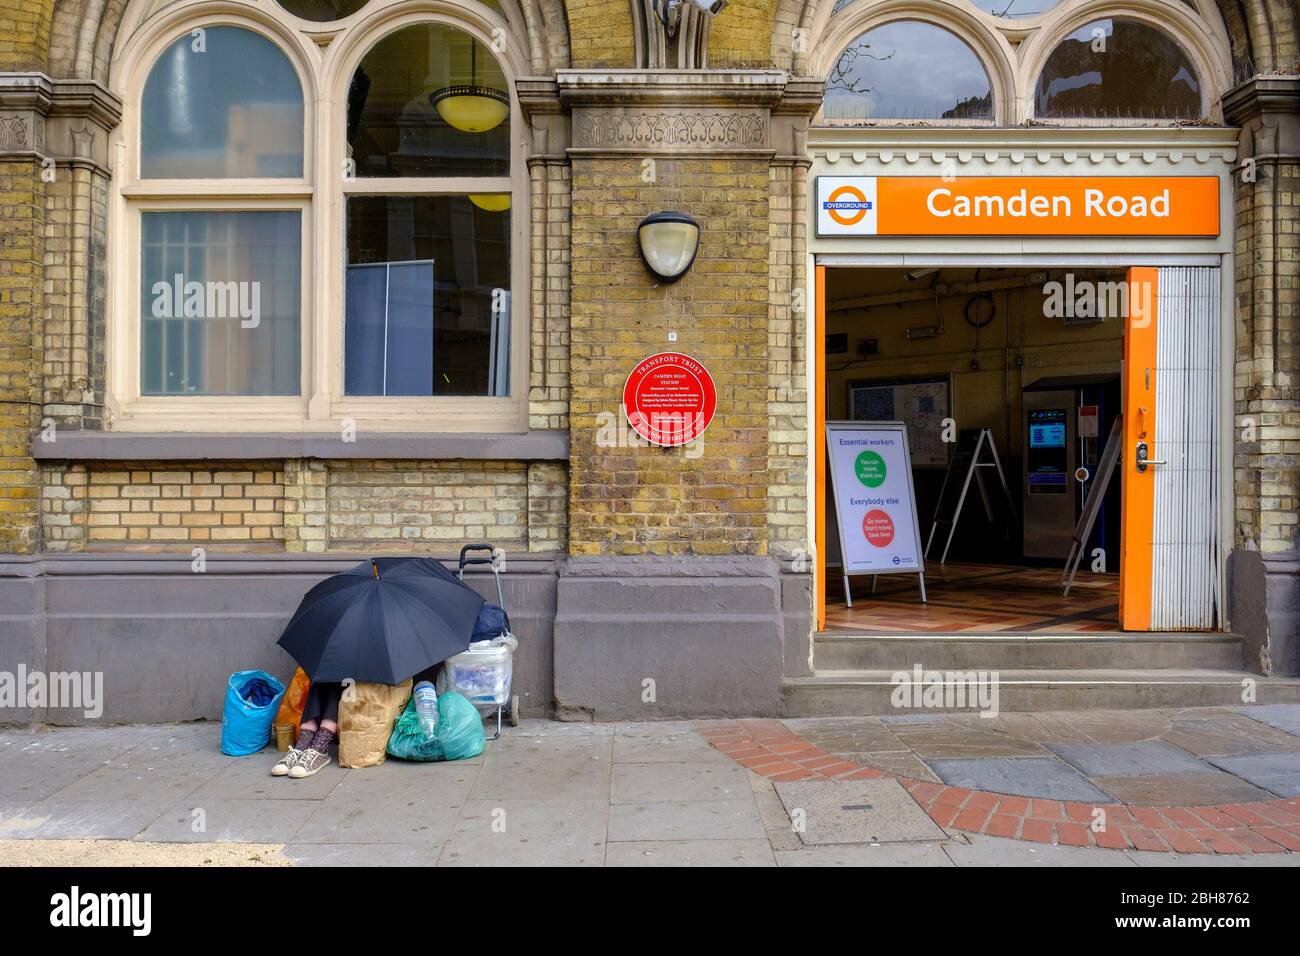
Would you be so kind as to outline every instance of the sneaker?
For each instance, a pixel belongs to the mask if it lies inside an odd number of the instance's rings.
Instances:
[[[271,769],[271,775],[279,777],[288,775],[290,771],[302,758],[306,751],[291,747]]]
[[[325,753],[312,749],[308,749],[301,752],[302,756],[288,771],[289,778],[299,779],[311,776],[323,769],[331,762],[331,758]]]

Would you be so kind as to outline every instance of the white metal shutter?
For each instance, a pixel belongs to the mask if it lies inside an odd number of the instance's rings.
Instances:
[[[1154,513],[1152,571],[1152,630],[1212,630],[1221,618],[1219,550],[1220,470],[1220,270],[1216,267],[1163,267],[1158,270],[1156,393],[1156,425],[1151,457],[1167,463],[1154,466]]]

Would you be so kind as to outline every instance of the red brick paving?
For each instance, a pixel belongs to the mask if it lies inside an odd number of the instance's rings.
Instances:
[[[1094,822],[1094,805],[1002,795],[916,780],[856,764],[809,744],[779,721],[770,719],[700,721],[696,729],[717,749],[757,773],[776,781],[820,779],[896,779],[938,825],[949,829],[1048,844],[1166,852],[1238,854],[1300,852],[1300,797],[1259,803],[1203,807],[1141,807],[1118,804],[1100,805],[1105,815]]]

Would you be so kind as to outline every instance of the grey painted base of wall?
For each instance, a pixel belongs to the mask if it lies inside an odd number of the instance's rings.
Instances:
[[[780,711],[783,678],[809,675],[812,614],[810,576],[782,571],[775,559],[564,559],[560,556],[508,555],[503,582],[512,628],[520,639],[513,680],[525,716],[642,720],[711,715],[773,715]],[[237,670],[260,668],[288,680],[295,663],[274,644],[304,594],[315,583],[364,559],[358,555],[208,555],[203,573],[193,571],[189,554],[93,554],[0,557],[0,681],[19,672],[103,674],[103,722],[165,722],[220,717],[228,675]],[[90,722],[80,709],[0,706],[0,723],[80,724]],[[490,574],[466,577],[482,594],[496,600]],[[645,680],[654,680],[654,695],[645,694]]]
[[[758,716],[779,714],[782,702],[782,677],[790,657],[796,672],[806,672],[811,603],[807,576],[783,575],[775,559],[739,557],[716,558],[638,557],[634,558],[574,558],[564,563],[558,585],[555,627],[555,675],[556,715],[562,719],[641,720],[702,716]],[[786,633],[796,635],[787,651]]]
[[[1230,617],[1233,631],[1243,637],[1247,667],[1261,674],[1283,677],[1300,677],[1300,552],[1264,555],[1257,551],[1237,550],[1229,558]]]
[[[194,573],[189,556],[83,554],[74,556],[0,557],[0,672],[102,672],[104,695],[102,722],[161,722],[220,717],[228,675],[237,670],[260,668],[287,680],[295,664],[274,644],[305,592],[320,579],[356,564],[361,556],[208,555],[204,573]],[[526,716],[547,716],[553,699],[552,642],[558,557],[508,556],[503,584],[512,627],[521,640],[515,659],[514,687]],[[0,707],[0,723],[78,724],[88,722],[80,709]],[[490,574],[466,576],[483,595],[497,599]]]

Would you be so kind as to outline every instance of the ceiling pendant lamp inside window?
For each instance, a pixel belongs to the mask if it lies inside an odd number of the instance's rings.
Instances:
[[[470,133],[480,133],[489,131],[500,125],[509,115],[509,98],[504,91],[491,87],[478,84],[476,57],[478,43],[471,38],[471,84],[453,85],[439,89],[430,94],[430,102],[443,120],[455,129]]]
[[[487,212],[502,212],[508,210],[511,205],[511,196],[507,193],[491,193],[487,194],[468,194],[468,198],[473,205]]]

